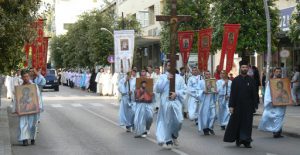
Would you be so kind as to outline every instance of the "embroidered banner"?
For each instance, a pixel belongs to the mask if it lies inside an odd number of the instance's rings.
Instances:
[[[194,32],[192,31],[180,31],[182,32],[178,32],[178,37],[179,47],[183,61],[183,62],[185,66],[188,62],[189,57],[190,53],[193,43]]]
[[[114,36],[115,62],[115,72],[120,73],[122,70],[124,74],[125,73],[131,70],[132,62],[133,62],[134,48],[134,41],[135,37],[134,34],[134,30],[121,30],[119,31],[114,31]]]
[[[224,26],[224,30],[222,46],[221,58],[220,59],[219,70],[223,70],[225,55],[227,55],[226,60],[226,70],[227,74],[232,68],[234,57],[234,55],[236,48],[238,37],[240,26],[240,24],[225,24]]]
[[[198,48],[198,67],[199,71],[206,71],[207,69],[209,55],[212,41],[212,32],[213,32],[212,28],[207,28],[209,29],[204,29],[199,31]]]

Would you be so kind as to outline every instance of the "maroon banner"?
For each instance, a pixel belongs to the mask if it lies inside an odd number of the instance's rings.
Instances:
[[[236,49],[238,37],[240,26],[240,24],[225,24],[224,26],[224,30],[222,46],[222,50],[219,67],[218,70],[223,70],[224,64],[225,55],[227,55],[226,60],[226,70],[227,74],[232,68],[234,58],[234,54]]]
[[[29,51],[30,49],[30,44],[26,43],[24,47],[24,48],[26,59],[24,63],[24,67],[28,67]]]
[[[47,62],[47,57],[48,47],[48,43],[49,37],[44,37],[43,40],[44,54],[44,58],[43,62],[44,62],[42,66],[42,73],[45,77],[46,74]]]
[[[178,32],[178,37],[179,47],[182,57],[184,65],[186,65],[188,62],[189,57],[191,49],[193,44],[194,32],[192,31],[180,31],[182,32]]]
[[[44,45],[43,47],[44,40],[43,23],[43,19],[38,19],[37,24],[37,31],[38,35],[36,40],[37,46],[37,55],[38,53],[37,59],[38,57],[37,62],[37,68],[42,68],[42,67],[44,64]]]
[[[202,71],[206,71],[207,69],[208,60],[211,46],[212,40],[212,32],[213,32],[212,28],[207,28],[209,29],[204,29],[199,31],[198,48],[198,68],[202,73]]]
[[[36,68],[37,66],[37,49],[35,45],[36,44],[31,44],[31,65],[33,65],[29,67]]]

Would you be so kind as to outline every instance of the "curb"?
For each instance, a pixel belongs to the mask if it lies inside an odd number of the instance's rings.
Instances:
[[[7,107],[7,101],[3,100],[3,97],[2,100],[2,104],[0,108],[0,155],[12,155],[11,143],[10,138],[10,131],[8,118]]]

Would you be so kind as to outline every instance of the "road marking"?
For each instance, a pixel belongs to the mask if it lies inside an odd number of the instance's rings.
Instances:
[[[266,155],[276,155],[278,154],[266,153]]]
[[[54,108],[59,108],[64,107],[60,104],[52,104],[50,105]]]
[[[98,107],[103,107],[104,105],[100,103],[90,103],[90,105]]]
[[[94,112],[95,111],[92,111],[86,108],[81,108],[92,114],[112,124],[118,127],[120,127],[120,125],[112,120],[104,116]],[[188,154],[175,148],[172,148],[171,152],[172,151],[180,155],[188,155]],[[151,142],[157,144],[156,140],[152,138],[148,137],[146,139]],[[272,155],[271,153],[270,155]]]
[[[82,104],[70,104],[74,107],[82,107]]]

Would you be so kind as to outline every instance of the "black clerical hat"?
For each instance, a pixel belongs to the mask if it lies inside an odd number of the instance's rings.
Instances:
[[[248,62],[245,60],[243,60],[239,62],[239,64],[240,66],[244,65],[248,65]]]

